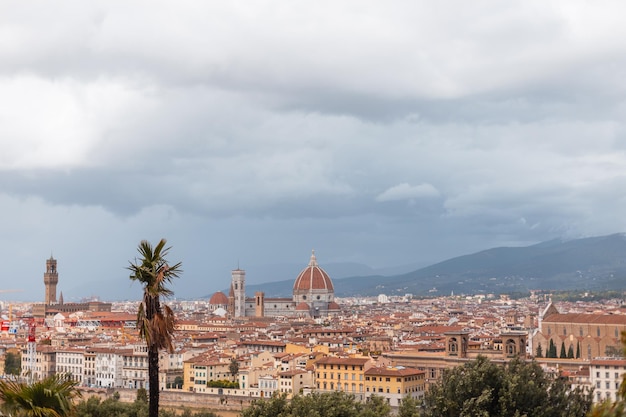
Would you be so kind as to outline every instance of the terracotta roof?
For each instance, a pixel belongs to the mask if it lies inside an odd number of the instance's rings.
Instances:
[[[347,365],[364,365],[371,360],[368,358],[347,358],[333,357],[330,356],[319,359],[316,364]]]
[[[558,323],[603,324],[626,325],[626,315],[608,314],[604,314],[564,313],[566,314],[554,313],[543,319],[543,323]]]
[[[601,365],[602,366],[606,365],[609,366],[622,366],[622,367],[626,366],[626,359],[622,358],[614,358],[616,359],[608,358],[597,358],[591,360],[591,365],[593,366],[597,366]]]
[[[425,374],[425,372],[415,368],[398,368],[378,367],[374,367],[365,371],[365,375],[369,375],[370,376],[374,375],[383,376],[407,376],[414,375]]]
[[[296,308],[296,311],[309,311],[310,309],[309,305],[305,302],[302,302],[298,304]]]
[[[223,292],[219,291],[215,293],[214,293],[210,299],[208,304],[215,305],[227,305],[228,303],[228,298]]]
[[[318,265],[313,251],[310,261],[307,267],[303,270],[301,272],[295,280],[293,290],[297,291],[320,290],[335,291],[331,280],[327,273],[321,268]]]

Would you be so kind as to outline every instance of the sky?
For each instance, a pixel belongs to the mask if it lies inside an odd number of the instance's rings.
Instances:
[[[142,288],[130,282],[127,267],[136,257],[139,241],[168,239],[170,262],[182,261],[184,273],[172,286],[177,298],[195,298],[229,287],[231,269],[245,268],[249,284],[295,278],[315,248],[318,264],[356,263],[375,268],[431,263],[497,246],[522,246],[557,238],[567,239],[626,231],[626,24],[626,4],[619,1],[370,1],[366,0],[322,1],[73,1],[43,2],[0,0],[0,258],[4,266],[0,286],[0,301],[16,299],[43,300],[45,260],[53,255],[58,261],[59,285],[66,302],[92,296],[139,299]],[[281,263],[300,265],[292,275],[255,272]]]

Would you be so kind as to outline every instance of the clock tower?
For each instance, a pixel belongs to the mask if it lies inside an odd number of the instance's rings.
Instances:
[[[58,282],[57,261],[51,256],[46,262],[46,272],[44,273],[45,297],[44,304],[48,305],[57,303],[56,288]]]

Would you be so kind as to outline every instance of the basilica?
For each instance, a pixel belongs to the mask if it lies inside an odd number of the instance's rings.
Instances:
[[[215,312],[221,311],[234,318],[241,317],[273,317],[282,316],[287,317],[318,318],[325,317],[339,313],[340,307],[334,300],[334,289],[332,281],[326,272],[318,264],[313,250],[308,266],[301,271],[294,281],[292,298],[266,298],[264,292],[256,292],[253,297],[246,297],[245,288],[245,271],[238,268],[232,271],[230,289],[228,298],[223,292],[216,292],[209,300],[210,309]]]

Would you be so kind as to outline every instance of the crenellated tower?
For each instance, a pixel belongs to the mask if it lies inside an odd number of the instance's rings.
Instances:
[[[57,303],[56,289],[58,281],[57,261],[51,256],[46,262],[46,272],[44,273],[45,297],[44,304],[48,305]]]

